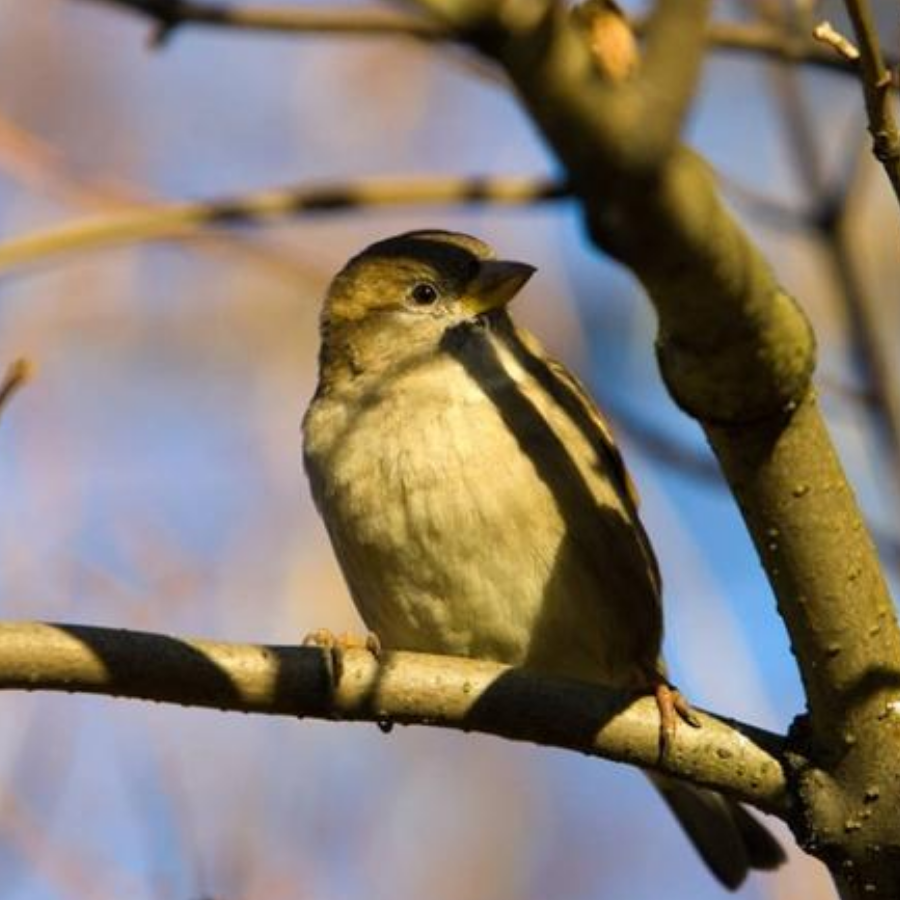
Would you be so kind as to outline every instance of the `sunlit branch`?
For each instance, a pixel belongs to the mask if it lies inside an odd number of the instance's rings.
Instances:
[[[884,320],[884,313],[862,276],[852,240],[857,198],[863,194],[861,181],[869,161],[855,132],[846,140],[848,160],[836,186],[829,182],[818,130],[800,80],[793,70],[773,69],[774,92],[797,175],[805,187],[813,213],[807,217],[806,226],[817,234],[827,255],[838,297],[849,326],[853,361],[860,370],[869,393],[869,401],[865,407],[887,461],[886,469],[880,470],[885,492],[900,499],[900,378],[890,346],[890,329]]]
[[[61,254],[122,244],[186,237],[208,228],[253,224],[316,212],[344,212],[377,206],[472,204],[523,205],[557,199],[566,195],[566,187],[559,182],[543,177],[488,177],[380,178],[253,193],[233,198],[144,207],[88,218],[9,240],[0,246],[0,272],[53,258]]]
[[[395,36],[426,40],[454,40],[453,33],[434,20],[382,10],[353,7],[269,7],[230,5],[208,2],[174,2],[170,0],[88,0],[94,3],[116,6],[148,18],[157,25],[156,41],[182,26],[200,26],[274,34],[354,36],[363,37]],[[810,38],[787,34],[781,29],[767,24],[721,21],[708,24],[705,40],[710,49],[764,56],[788,63],[800,64],[851,74],[858,72],[856,64]],[[635,18],[630,21],[636,33],[643,34],[646,24],[645,18]]]
[[[873,153],[883,166],[896,196],[900,202],[900,138],[890,90],[893,80],[883,57],[871,9],[867,0],[845,0],[845,4],[855,32],[860,58],[861,77],[869,123],[869,128],[873,141]]]
[[[18,184],[43,197],[48,196],[69,206],[92,212],[142,208],[157,208],[161,201],[141,187],[120,178],[91,177],[69,165],[69,161],[52,143],[0,114],[0,170]],[[312,278],[324,279],[328,273],[319,271],[309,258],[260,242],[255,234],[217,231],[199,234],[192,238],[192,246],[199,250],[228,260],[229,264],[244,262],[295,286]]]
[[[0,689],[39,690],[88,693],[245,712],[371,723],[432,725],[564,748],[656,770],[725,792],[735,798],[784,817],[788,810],[781,737],[753,728],[700,713],[701,728],[679,727],[663,760],[659,756],[659,719],[654,700],[572,681],[544,678],[499,664],[475,660],[405,653],[384,653],[379,660],[366,650],[344,651],[337,678],[328,653],[316,648],[222,643],[116,629],[43,623],[4,623],[0,625]]]

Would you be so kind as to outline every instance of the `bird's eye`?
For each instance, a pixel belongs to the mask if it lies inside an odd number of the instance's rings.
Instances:
[[[416,304],[424,306],[430,305],[436,302],[438,298],[438,291],[433,285],[427,282],[422,282],[414,286],[411,292],[411,297]]]

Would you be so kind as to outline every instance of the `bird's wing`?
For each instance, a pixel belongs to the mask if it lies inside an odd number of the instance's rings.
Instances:
[[[588,435],[598,454],[608,465],[608,471],[615,477],[617,490],[628,500],[636,511],[640,505],[640,497],[636,487],[627,469],[611,428],[579,379],[558,361],[549,357],[545,357],[545,362],[552,373],[561,382],[580,406],[586,419],[592,427]]]
[[[647,564],[657,595],[661,594],[662,584],[659,566],[651,544],[638,515],[640,500],[637,490],[628,472],[609,425],[581,382],[566,366],[546,354],[536,339],[527,330],[514,327],[513,334],[530,359],[519,359],[542,384],[566,412],[594,448],[600,465],[609,477],[631,515],[636,535]],[[542,378],[540,368],[546,373]]]

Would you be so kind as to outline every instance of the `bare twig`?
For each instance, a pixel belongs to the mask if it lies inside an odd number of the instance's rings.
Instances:
[[[830,47],[847,60],[854,63],[861,57],[858,48],[842,34],[834,28],[830,21],[822,21],[813,29],[813,37],[818,41]]]
[[[0,246],[0,272],[55,257],[64,253],[126,243],[186,237],[215,226],[230,226],[286,218],[304,213],[346,211],[363,207],[434,204],[484,204],[519,205],[557,199],[566,195],[567,189],[561,183],[549,179],[525,177],[436,177],[432,178],[383,178],[252,193],[234,198],[144,207],[83,220],[10,240]]]
[[[855,32],[860,54],[862,82],[869,123],[869,128],[873,141],[873,153],[883,166],[899,202],[900,198],[900,137],[890,91],[892,79],[884,61],[871,9],[867,0],[845,0],[845,4]]]
[[[91,0],[126,9],[145,16],[156,22],[155,42],[163,40],[181,25],[198,25],[271,33],[330,34],[363,36],[398,35],[430,40],[448,38],[448,31],[432,20],[394,13],[385,10],[347,7],[341,8],[238,6],[214,2],[194,2],[190,0]]]
[[[782,113],[782,120],[796,171],[803,184],[813,210],[807,224],[818,236],[827,255],[843,312],[849,325],[852,354],[870,393],[870,402],[866,407],[887,461],[880,459],[885,490],[900,500],[900,381],[890,348],[888,329],[884,326],[882,313],[863,280],[852,246],[850,230],[854,219],[854,199],[859,193],[857,185],[865,158],[857,140],[850,142],[849,159],[837,187],[828,184],[820,142],[800,80],[792,70],[772,69],[775,80],[775,99]],[[895,503],[887,502],[888,508],[896,507]]]
[[[746,23],[716,22],[709,25],[707,32],[707,41],[711,49],[739,52],[766,57],[775,61],[821,68],[835,72],[855,75],[859,69],[855,61],[835,53],[833,49],[806,37],[786,32],[783,28],[764,23]]]
[[[30,361],[24,358],[19,358],[9,365],[0,384],[0,413],[15,392],[19,389],[33,376],[34,366]]]
[[[702,728],[679,728],[664,760],[659,759],[659,718],[652,697],[634,701],[634,695],[567,680],[547,679],[496,663],[408,653],[386,653],[377,660],[367,651],[345,651],[337,684],[327,654],[315,648],[220,643],[117,629],[36,623],[4,623],[0,625],[0,689],[73,691],[264,714],[367,722],[429,725],[478,732],[570,749],[668,773],[716,789],[777,815],[787,814],[786,785],[782,765],[782,738],[751,727],[701,714]]]
[[[161,203],[159,199],[131,182],[109,177],[90,177],[74,170],[63,155],[52,143],[0,114],[0,169],[18,183],[43,196],[50,196],[70,206],[97,212],[120,211],[124,208],[155,207]],[[262,244],[256,235],[218,232],[199,235],[195,238],[196,246],[203,251],[234,261],[235,257],[294,285],[314,277],[324,278],[326,273],[318,273],[313,261],[275,247]]]

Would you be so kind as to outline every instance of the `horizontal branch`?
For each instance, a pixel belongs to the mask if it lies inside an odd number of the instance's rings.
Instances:
[[[418,724],[478,732],[572,750],[662,772],[715,789],[771,813],[786,816],[788,806],[781,737],[751,727],[700,714],[701,728],[679,727],[663,761],[658,756],[659,720],[654,700],[567,680],[545,678],[495,663],[465,659],[393,652],[376,659],[366,650],[345,651],[336,687],[327,653],[316,648],[222,643],[108,628],[42,623],[0,623],[0,688],[88,693],[255,713],[389,724]]]
[[[565,186],[551,179],[531,177],[448,177],[358,179],[353,181],[257,192],[231,198],[140,207],[83,219],[57,227],[11,239],[0,245],[0,272],[70,252],[101,248],[119,244],[186,237],[210,227],[240,225],[287,218],[310,212],[340,212],[375,206],[473,204],[519,205],[562,198],[567,194]]]
[[[197,25],[272,33],[357,35],[362,36],[399,35],[424,39],[449,38],[447,30],[434,21],[379,9],[282,6],[276,7],[228,5],[216,2],[194,2],[190,0],[92,0],[92,2],[119,7],[144,16],[155,22],[162,38],[180,25]]]
[[[801,64],[842,73],[856,74],[859,70],[856,62],[843,56],[811,37],[788,33],[782,28],[763,22],[752,23],[724,22],[709,23],[706,33],[706,39],[710,48],[762,56],[776,61]]]
[[[371,37],[396,36],[424,40],[456,40],[455,33],[436,20],[372,8],[344,7],[273,7],[226,5],[219,3],[182,0],[89,0],[93,2],[118,7],[150,19],[158,27],[157,40],[163,39],[178,27],[193,25],[262,33],[321,36],[325,35]],[[784,29],[765,23],[719,21],[708,24],[705,40],[710,49],[758,55],[777,60],[854,74],[859,70],[855,63],[809,37],[786,33]],[[636,33],[641,34],[646,23],[642,17],[630,20]]]

